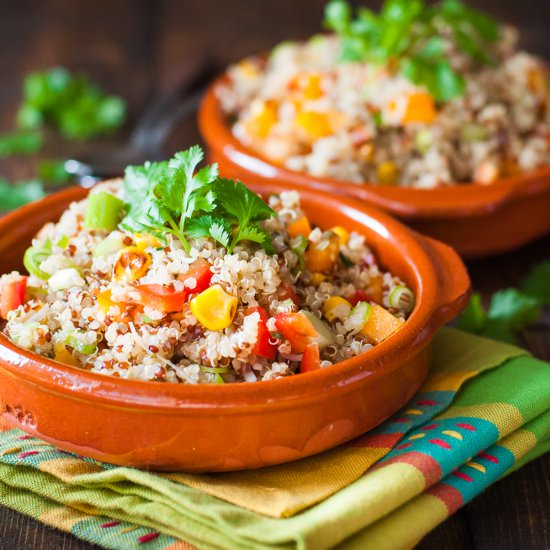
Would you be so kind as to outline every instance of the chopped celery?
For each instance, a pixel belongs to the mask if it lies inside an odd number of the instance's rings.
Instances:
[[[203,372],[215,374],[225,374],[229,372],[230,371],[230,367],[214,367],[200,366],[200,368]]]
[[[124,207],[124,202],[120,199],[109,193],[101,191],[89,194],[87,209],[85,217],[85,227],[94,230],[112,230],[116,229],[120,221]]]
[[[74,349],[78,352],[85,355],[90,355],[94,353],[97,349],[96,343],[89,343],[83,342],[82,338],[84,335],[84,333],[80,331],[75,331],[67,334],[67,335],[63,342],[65,345],[69,346]]]

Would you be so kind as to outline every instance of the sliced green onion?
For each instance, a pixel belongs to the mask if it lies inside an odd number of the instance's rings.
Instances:
[[[353,261],[342,253],[341,251],[339,255],[342,263],[345,267],[351,267],[354,265],[355,265]]]
[[[216,374],[214,381],[215,384],[224,384],[225,382],[223,378],[220,374]]]
[[[409,313],[413,309],[415,301],[414,295],[412,291],[408,288],[404,286],[400,285],[394,288],[391,292],[388,299],[391,307],[404,311],[405,313]]]
[[[81,341],[81,337],[83,333],[79,331],[69,332],[66,337],[63,343],[68,346],[74,349],[78,352],[85,355],[90,355],[94,353],[97,349],[96,344],[85,343]]]
[[[116,229],[120,221],[124,206],[124,202],[120,199],[109,193],[101,191],[89,194],[87,209],[85,217],[85,227],[94,230],[112,230]]]
[[[462,138],[467,142],[484,141],[488,136],[488,131],[485,127],[480,124],[472,123],[465,123],[461,129]]]
[[[351,311],[349,319],[350,323],[355,329],[360,330],[368,320],[371,310],[371,306],[369,303],[360,301],[356,304]]]
[[[70,242],[70,238],[68,236],[64,235],[63,235],[57,243],[57,245],[56,246],[62,249],[64,249],[68,246]]]
[[[230,368],[228,367],[214,367],[200,366],[200,368],[203,372],[215,374],[226,374],[230,372]]]
[[[298,265],[300,269],[304,269],[305,265],[305,256],[304,258],[305,251],[308,245],[308,239],[302,235],[298,235],[295,240],[298,243],[291,249],[298,257]]]
[[[50,276],[49,274],[40,269],[40,264],[51,255],[51,251],[45,248],[31,246],[24,252],[23,262],[24,266],[30,274],[35,276],[40,279],[44,280],[48,280]]]
[[[415,147],[419,152],[424,154],[428,151],[431,146],[433,142],[433,134],[431,130],[426,128],[419,131],[415,134],[414,141]]]
[[[142,314],[142,323],[149,323],[153,322],[153,319],[150,317],[144,314]]]

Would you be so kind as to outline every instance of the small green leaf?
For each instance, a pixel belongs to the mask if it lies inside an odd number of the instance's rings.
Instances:
[[[518,331],[522,330],[528,325],[537,320],[540,314],[540,310],[536,299],[526,295],[516,289],[510,288],[496,293],[493,295],[488,312],[488,318],[492,320],[506,321],[510,328]]]
[[[43,146],[43,137],[41,131],[16,131],[16,132],[0,135],[0,158],[18,154],[29,154],[37,151]]]
[[[531,271],[523,280],[521,284],[521,289],[524,293],[538,301],[540,305],[550,306],[550,261],[548,260],[536,265]]]
[[[465,309],[462,312],[457,319],[456,324],[457,328],[470,332],[478,333],[482,331],[487,322],[487,314],[481,302],[481,297],[479,293],[474,293]]]
[[[23,182],[11,185],[5,180],[0,178],[0,211],[5,212],[12,210],[33,201],[38,200],[45,196],[43,185],[39,181],[33,180],[27,182]]]

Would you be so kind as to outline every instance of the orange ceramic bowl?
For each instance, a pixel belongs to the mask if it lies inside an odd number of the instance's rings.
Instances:
[[[398,217],[415,229],[451,245],[465,258],[479,257],[501,252],[518,247],[550,231],[550,166],[499,181],[491,185],[483,185],[475,183],[431,189],[419,189],[361,184],[312,176],[305,173],[290,170],[264,158],[237,140],[232,133],[215,92],[216,87],[228,77],[222,75],[208,90],[203,100],[199,113],[200,131],[209,149],[210,160],[218,163],[223,174],[228,177],[261,183],[280,182],[288,184],[297,189],[315,189],[352,197],[374,205]]]
[[[222,471],[262,467],[306,457],[345,442],[371,429],[400,408],[416,392],[427,373],[430,361],[430,342],[437,329],[456,315],[468,299],[470,282],[463,263],[452,249],[434,240],[420,236],[376,209],[345,198],[337,198],[306,188],[301,194],[304,208],[313,223],[325,228],[338,224],[364,234],[383,265],[404,279],[415,291],[417,300],[414,311],[400,330],[381,344],[358,356],[322,370],[266,382],[219,385],[179,385],[118,379],[68,366],[18,348],[0,333],[0,413],[4,420],[63,449],[112,463],[159,470]],[[44,223],[57,220],[70,202],[84,197],[86,192],[79,188],[71,188],[20,209],[0,220],[0,253],[2,272],[21,268],[21,258],[32,237]],[[279,192],[286,188],[270,183],[261,187],[262,192]]]

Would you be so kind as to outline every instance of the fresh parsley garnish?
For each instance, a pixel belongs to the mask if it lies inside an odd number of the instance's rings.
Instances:
[[[110,133],[121,126],[125,117],[125,103],[121,98],[108,95],[83,75],[73,75],[64,68],[55,68],[44,71],[31,73],[25,79],[23,89],[24,97],[17,116],[18,128],[26,130],[37,130],[48,124],[59,130],[62,135],[70,139],[87,139],[101,134]]]
[[[510,288],[497,292],[493,295],[487,309],[483,305],[479,293],[473,294],[469,303],[457,320],[456,326],[463,330],[491,338],[511,343],[517,343],[517,334],[539,319],[541,311],[541,307],[550,305],[550,261],[546,261],[535,266],[530,273],[522,282],[520,289]]]
[[[536,265],[528,275],[522,280],[521,287],[523,292],[536,299],[542,306],[550,306],[550,260],[547,260]]]
[[[445,46],[445,37],[450,40],[476,63],[483,65],[495,62],[488,52],[489,46],[498,40],[500,33],[499,25],[487,15],[468,7],[458,0],[443,0],[435,5],[426,5],[423,0],[385,0],[378,14],[366,8],[359,8],[355,17],[347,0],[333,0],[327,4],[325,12],[325,26],[339,35],[341,45],[340,60],[346,62],[365,61],[378,65],[385,65],[398,71],[415,84],[425,86],[438,101],[446,101],[462,95],[465,89],[464,79],[450,64]]]
[[[168,233],[178,238],[186,251],[190,250],[189,238],[210,237],[226,248],[229,254],[240,241],[255,241],[269,253],[274,253],[271,236],[259,223],[275,215],[274,211],[258,196],[241,183],[219,177],[216,164],[197,169],[205,156],[199,146],[193,146],[188,150],[178,153],[169,161],[150,163],[138,167],[132,166],[127,168],[124,181],[124,196],[127,212],[121,223],[121,227],[133,232],[148,232],[164,240]]]
[[[28,154],[36,152],[42,147],[43,141],[43,137],[41,131],[17,131],[10,133],[0,135],[0,158],[18,154]]]

